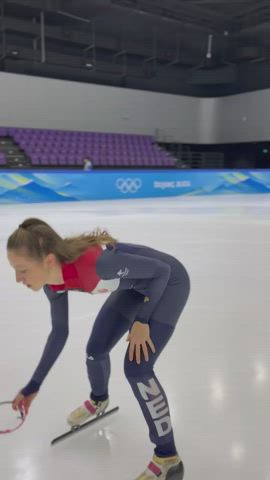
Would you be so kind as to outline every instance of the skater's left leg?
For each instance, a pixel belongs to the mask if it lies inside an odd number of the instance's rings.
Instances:
[[[140,405],[141,409],[149,428],[149,434],[151,442],[155,444],[155,454],[159,456],[173,456],[177,454],[175,444],[168,402],[165,392],[154,372],[154,365],[158,357],[172,335],[174,328],[165,324],[154,322],[151,325],[150,335],[156,349],[155,353],[149,352],[149,361],[147,362],[141,357],[141,364],[137,364],[135,360],[131,361],[128,359],[128,350],[125,357],[125,374]]]
[[[145,470],[136,480],[154,480],[158,478],[161,480],[182,480],[184,473],[184,468],[183,463],[177,452],[175,444],[169,407],[167,397],[164,390],[156,376],[153,369],[156,360],[171,336],[175,328],[156,322],[151,324],[151,338],[155,346],[156,350],[155,354],[149,352],[149,361],[141,360],[140,365],[133,361],[129,361],[127,352],[125,359],[125,374],[139,403],[149,429],[149,435],[151,442],[155,444],[154,454],[153,458]]]
[[[149,434],[151,442],[155,444],[155,454],[161,457],[173,456],[177,453],[175,445],[171,420],[168,402],[166,395],[154,372],[154,366],[159,356],[169,340],[175,329],[175,327],[188,299],[190,288],[189,278],[185,270],[183,269],[179,278],[179,284],[167,286],[157,306],[149,320],[150,336],[155,347],[155,354],[148,347],[149,361],[146,362],[141,351],[141,363],[137,364],[135,360],[130,361],[128,355],[129,347],[127,350],[125,358],[125,374],[138,401],[149,428]]]

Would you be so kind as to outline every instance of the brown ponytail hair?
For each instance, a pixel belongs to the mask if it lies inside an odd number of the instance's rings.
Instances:
[[[103,245],[114,245],[117,241],[105,230],[97,229],[90,233],[72,237],[64,238],[58,235],[56,231],[45,222],[37,218],[28,218],[22,222],[16,230],[8,237],[7,246],[7,250],[25,250],[27,255],[37,260],[42,260],[42,258],[52,252],[60,262],[71,262],[75,260],[87,249],[92,246]]]

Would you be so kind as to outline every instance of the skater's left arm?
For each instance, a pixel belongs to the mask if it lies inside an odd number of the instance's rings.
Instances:
[[[60,354],[66,342],[69,333],[68,324],[68,291],[62,293],[52,292],[46,284],[44,290],[50,302],[51,311],[52,329],[47,340],[42,356],[31,379],[25,387],[20,391],[25,397],[38,391],[44,379]]]

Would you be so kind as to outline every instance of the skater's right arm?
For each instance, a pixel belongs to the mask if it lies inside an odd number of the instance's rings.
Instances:
[[[44,290],[50,302],[52,324],[52,328],[39,363],[29,383],[19,392],[25,397],[37,393],[44,379],[60,354],[66,342],[69,333],[68,326],[68,293],[67,291],[59,293],[57,292],[53,292],[46,284]]]

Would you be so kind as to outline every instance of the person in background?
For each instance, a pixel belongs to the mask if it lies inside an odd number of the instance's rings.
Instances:
[[[83,160],[83,170],[87,171],[88,170],[92,170],[93,167],[91,159],[89,157],[85,157]]]
[[[69,238],[62,238],[55,230],[42,220],[34,218],[29,218],[22,222],[9,238],[7,244],[7,254],[10,265],[15,269],[16,281],[35,291],[43,289],[50,303],[52,328],[39,363],[28,383],[19,392],[13,400],[13,409],[23,409],[26,415],[33,400],[37,395],[46,376],[65,345],[68,335],[68,291],[77,290],[92,294],[111,292],[97,315],[86,349],[86,366],[91,389],[89,397],[66,418],[71,428],[81,425],[91,416],[103,414],[109,403],[110,352],[123,335],[128,332],[128,346],[124,362],[125,375],[138,402],[148,427],[150,440],[155,446],[153,457],[144,472],[135,480],[169,480],[173,476],[174,480],[182,480],[184,472],[183,463],[176,448],[167,396],[154,371],[155,364],[172,335],[189,296],[190,284],[188,273],[180,261],[168,254],[146,246],[119,242],[106,231],[99,230]],[[73,375],[72,388],[76,387],[76,376]],[[130,434],[126,441],[132,441]],[[168,375],[171,375],[168,363]]]

